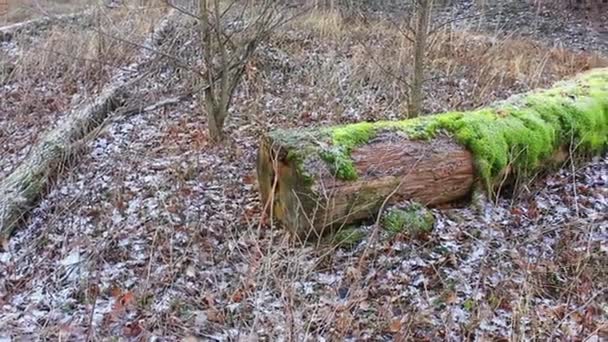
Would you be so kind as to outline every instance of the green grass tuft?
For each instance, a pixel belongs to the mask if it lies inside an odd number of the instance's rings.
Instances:
[[[382,222],[384,229],[392,234],[407,233],[413,237],[425,235],[432,231],[435,221],[432,213],[419,204],[415,203],[404,209],[392,208],[384,215]]]
[[[363,229],[357,226],[350,226],[339,230],[334,234],[332,236],[332,240],[333,244],[341,247],[350,248],[354,247],[364,240],[367,234]]]

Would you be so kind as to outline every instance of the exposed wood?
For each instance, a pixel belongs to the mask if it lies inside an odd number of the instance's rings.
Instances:
[[[438,205],[462,199],[469,195],[474,183],[474,167],[471,153],[445,136],[431,141],[421,141],[411,140],[388,133],[378,137],[368,144],[353,150],[352,155],[359,177],[356,181],[343,181],[335,178],[319,164],[313,184],[307,187],[305,179],[298,175],[297,164],[287,158],[288,152],[267,137],[261,148],[258,163],[259,184],[264,204],[273,203],[268,209],[273,211],[273,217],[285,224],[285,226],[304,239],[310,234],[322,235],[325,229],[350,223],[374,216],[385,198],[395,191],[389,202],[411,199],[427,205]]]
[[[72,151],[116,109],[124,104],[128,98],[128,90],[141,78],[119,73],[92,103],[73,109],[59,126],[46,134],[32,150],[28,156],[9,176],[0,182],[0,241],[8,239],[13,230],[25,216],[29,210],[44,193],[68,158],[72,157]],[[176,20],[177,12],[172,10],[159,24],[143,44],[138,60],[139,65],[146,65],[155,55],[149,50],[164,38],[166,32]],[[140,69],[136,65],[133,70]]]

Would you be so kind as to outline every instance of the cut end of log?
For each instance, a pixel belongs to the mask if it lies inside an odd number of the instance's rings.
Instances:
[[[300,232],[308,232],[314,224],[314,217],[309,216],[317,203],[316,199],[309,186],[310,180],[306,174],[302,174],[298,160],[289,159],[289,152],[283,147],[277,144],[273,139],[267,137],[262,139],[259,151],[257,169],[260,192],[265,211],[271,218],[276,218],[294,233],[303,237]]]

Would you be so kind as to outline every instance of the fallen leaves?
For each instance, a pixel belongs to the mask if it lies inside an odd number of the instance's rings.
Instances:
[[[402,318],[398,317],[400,318],[393,318],[388,326],[387,331],[393,333],[399,333],[401,330],[403,325]]]
[[[222,310],[217,308],[215,299],[212,294],[207,294],[204,298],[206,303],[208,307],[206,311],[206,318],[211,322],[220,324],[224,324],[226,317]]]
[[[87,159],[56,185],[70,190],[64,194],[51,191],[11,247],[11,260],[19,260],[20,266],[0,264],[0,292],[7,288],[11,295],[1,296],[0,331],[8,326],[19,333],[32,326],[23,307],[49,318],[49,326],[73,317],[76,333],[78,322],[87,321],[88,307],[70,303],[70,287],[51,277],[54,264],[69,255],[63,245],[75,236],[84,237],[93,253],[92,267],[103,274],[101,288],[88,288],[88,297],[98,297],[98,313],[111,312],[95,332],[102,338],[132,338],[157,332],[170,338],[189,335],[228,340],[249,334],[253,315],[265,340],[289,339],[285,332],[290,329],[285,302],[294,307],[294,329],[310,333],[311,339],[323,339],[338,331],[357,341],[359,336],[372,340],[383,333],[409,337],[413,340],[442,340],[441,331],[448,328],[453,340],[464,339],[462,327],[472,322],[466,307],[474,312],[490,302],[495,310],[480,320],[479,336],[508,336],[513,316],[511,307],[521,298],[532,298],[551,307],[564,303],[555,315],[563,318],[587,300],[604,282],[592,271],[584,271],[580,277],[569,276],[562,281],[571,286],[568,306],[565,298],[552,298],[541,291],[530,297],[532,265],[556,257],[556,236],[565,237],[563,249],[570,250],[587,246],[584,239],[602,239],[602,232],[587,231],[581,227],[601,220],[606,209],[606,159],[601,159],[578,172],[578,188],[571,187],[573,176],[565,171],[538,185],[531,201],[498,201],[484,217],[463,208],[451,209],[461,217],[457,222],[438,211],[440,227],[416,246],[402,238],[372,247],[369,262],[359,269],[357,261],[361,250],[327,250],[284,244],[282,232],[272,229],[255,230],[249,227],[272,222],[261,210],[253,167],[259,133],[270,127],[323,124],[340,120],[370,119],[394,115],[389,108],[380,106],[369,89],[332,99],[320,85],[301,82],[308,78],[317,81],[309,71],[319,64],[344,67],[347,75],[352,63],[294,30],[295,45],[312,45],[294,64],[295,73],[287,81],[270,78],[274,71],[255,74],[256,82],[270,90],[256,98],[236,93],[235,114],[228,123],[232,148],[209,146],[204,117],[196,112],[196,103],[111,121],[102,134],[108,143],[99,146],[99,157]],[[573,323],[599,330],[598,335],[606,330],[595,308],[572,314]],[[573,189],[577,189],[581,218],[572,228],[563,223],[573,218]],[[453,101],[470,105],[473,101],[460,101],[468,95],[463,82],[455,95],[433,86]],[[590,261],[563,254],[566,264],[550,271],[554,273],[573,268],[573,263]],[[540,304],[531,300],[524,320],[535,320]],[[165,81],[149,77],[141,85],[161,88]],[[413,310],[411,325],[393,306]],[[137,291],[138,285],[149,276],[150,285],[145,296]],[[330,101],[343,108],[343,118],[328,110]],[[154,249],[149,247],[156,230],[162,235]],[[284,284],[293,284],[296,290],[283,297]],[[430,109],[445,107],[444,103],[433,98]],[[266,120],[265,125],[249,122],[249,114],[255,120]],[[116,208],[122,219],[110,222]],[[19,143],[4,150],[20,151]],[[566,236],[564,230],[573,230],[579,233]],[[386,312],[378,313],[385,302]],[[113,283],[121,285],[105,291]],[[546,270],[535,275],[546,277]],[[63,102],[44,104],[53,107]]]
[[[139,323],[140,322],[130,322],[126,323],[122,330],[123,336],[132,338],[137,337],[143,332],[143,329]]]

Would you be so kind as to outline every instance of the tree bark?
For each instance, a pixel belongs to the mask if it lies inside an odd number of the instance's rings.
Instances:
[[[274,217],[302,239],[314,238],[325,234],[326,230],[374,216],[387,196],[391,195],[391,202],[407,199],[415,200],[426,205],[436,205],[453,202],[466,198],[470,194],[474,180],[473,158],[470,152],[447,137],[440,138],[430,141],[417,141],[401,137],[397,134],[388,132],[377,137],[371,142],[356,149],[351,153],[359,178],[354,181],[339,180],[321,164],[317,163],[314,170],[306,170],[313,173],[314,183],[308,187],[306,178],[300,174],[298,162],[288,158],[291,147],[287,148],[271,136],[264,137],[259,151],[258,166],[258,179],[263,203]]]
[[[224,121],[221,114],[217,108],[213,107],[207,116],[208,118],[208,127],[209,133],[211,140],[215,143],[219,143],[223,141],[224,135],[223,131]]]
[[[302,239],[314,238],[338,227],[376,216],[385,200],[389,204],[404,200],[413,200],[425,205],[434,206],[468,200],[474,189],[485,188],[492,197],[510,180],[536,174],[564,160],[563,151],[574,151],[577,157],[588,157],[608,150],[608,69],[595,69],[572,80],[558,83],[552,89],[531,91],[471,112],[453,112],[394,122],[358,123],[341,126],[306,129],[276,130],[263,137],[258,153],[257,171],[262,203],[267,214]]]
[[[28,157],[6,178],[0,182],[0,241],[7,240],[13,230],[24,218],[29,210],[44,193],[63,165],[72,154],[73,150],[116,109],[124,104],[128,98],[128,89],[140,79],[132,76],[117,75],[93,102],[74,109],[57,128],[47,133],[44,137],[32,150]],[[143,45],[139,60],[139,65],[144,65],[155,55],[148,50],[155,46],[162,39],[178,13],[172,10],[161,22]]]

